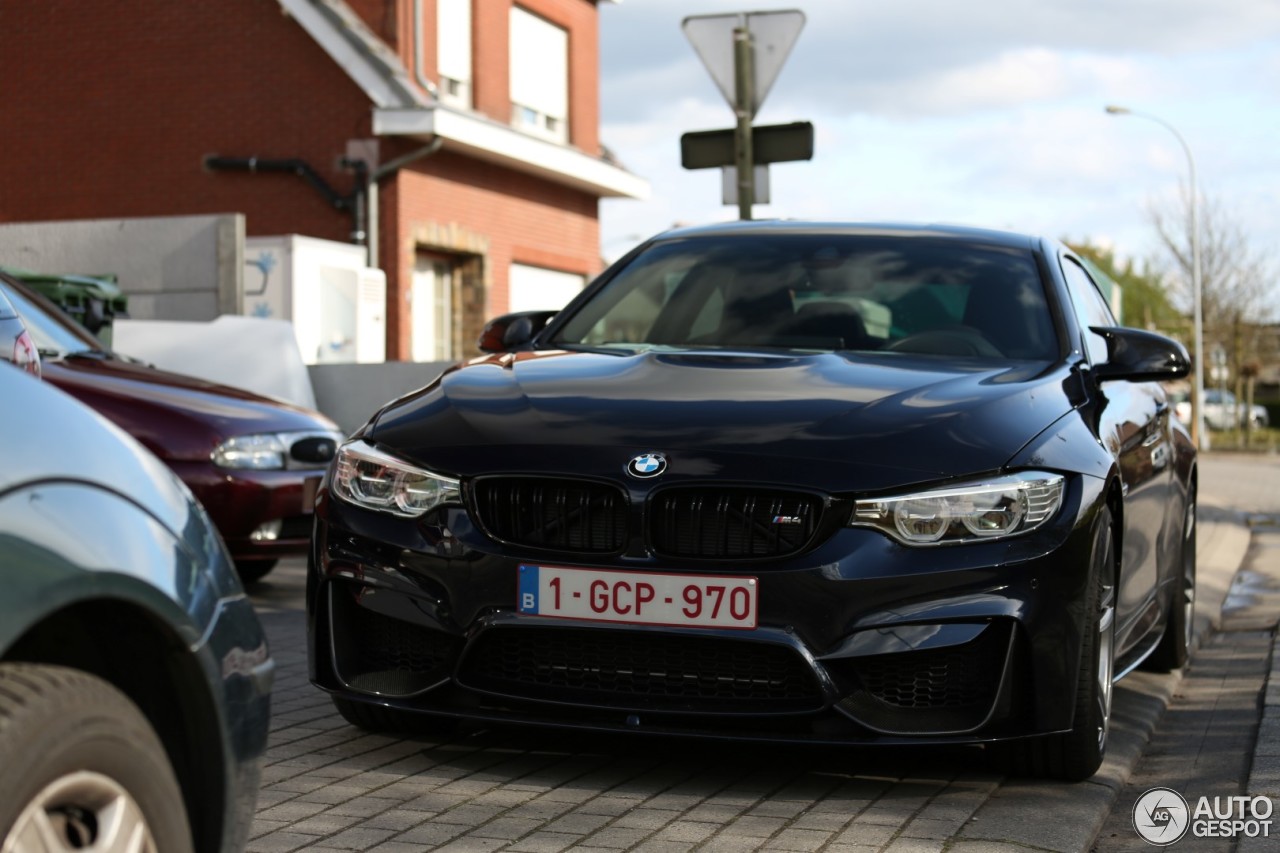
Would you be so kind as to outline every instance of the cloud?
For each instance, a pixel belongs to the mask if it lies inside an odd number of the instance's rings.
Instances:
[[[903,118],[933,115],[973,113],[982,110],[1002,109],[1089,93],[1101,94],[1121,88],[1128,90],[1152,88],[1152,82],[1143,79],[1143,72],[1129,59],[1062,53],[1041,46],[1010,50],[978,63],[936,71],[928,75],[890,81],[874,81],[850,88],[846,101],[858,105],[860,111]]]
[[[802,111],[862,110],[900,115],[948,108],[947,102],[924,94],[939,85],[955,90],[960,83],[988,84],[996,74],[1030,72],[1041,85],[1053,83],[1055,73],[1074,75],[1088,70],[1070,67],[1073,63],[1090,62],[1100,70],[1112,59],[1141,55],[1175,57],[1188,52],[1240,47],[1280,33],[1280,3],[1258,0],[1093,0],[1042,2],[992,0],[979,4],[958,4],[949,0],[900,0],[896,3],[829,2],[800,4],[808,21],[770,96]],[[679,24],[686,15],[740,12],[740,0],[709,0],[695,6],[673,0],[650,0],[601,8],[602,58],[606,121],[629,115],[661,115],[672,92],[695,92],[709,103],[722,103],[707,73],[691,60],[695,55]],[[1054,68],[1055,56],[1072,57],[1065,68]],[[645,78],[655,85],[637,86]]]
[[[1185,155],[1174,136],[1149,121],[1105,116],[1102,105],[1115,102],[1158,116],[1179,129],[1195,152],[1202,190],[1244,210],[1259,235],[1280,234],[1280,159],[1273,153],[1280,130],[1280,3],[1273,0],[1074,0],[998,0],[966,5],[938,0],[900,0],[895,4],[827,0],[802,3],[808,21],[755,123],[812,120],[817,134],[814,161],[771,166],[773,204],[756,209],[759,216],[861,220],[946,221],[1111,241],[1124,256],[1143,257],[1155,248],[1145,210],[1148,200],[1175,194],[1187,178]],[[606,201],[601,208],[606,257],[618,256],[636,237],[681,223],[735,219],[736,209],[721,205],[719,170],[685,171],[679,166],[678,139],[686,131],[731,127],[732,113],[679,28],[684,15],[741,11],[741,0],[630,0],[618,6],[601,5],[603,138],[630,169],[652,181],[650,202]]]

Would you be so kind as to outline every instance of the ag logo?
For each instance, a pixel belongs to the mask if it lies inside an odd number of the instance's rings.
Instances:
[[[663,473],[667,467],[667,460],[661,453],[649,453],[631,458],[626,467],[627,473],[634,477],[644,479],[655,477]]]
[[[1169,788],[1157,787],[1146,791],[1135,803],[1132,814],[1132,822],[1135,829],[1146,842],[1159,846],[1166,846],[1178,841],[1186,834],[1190,821],[1190,812],[1186,800],[1178,793]]]

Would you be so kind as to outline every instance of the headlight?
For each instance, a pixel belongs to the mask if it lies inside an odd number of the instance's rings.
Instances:
[[[272,434],[263,434],[233,437],[225,440],[214,449],[212,456],[213,463],[220,467],[232,469],[281,470],[285,468],[288,448],[279,436]]]
[[[444,503],[461,503],[459,481],[431,473],[391,456],[361,440],[358,440],[339,448],[332,478],[332,489],[335,495],[348,502],[367,509],[387,512],[404,517],[417,517]]]
[[[995,539],[1030,532],[1048,521],[1061,505],[1064,479],[1061,475],[1038,472],[1023,472],[946,488],[892,497],[857,501],[849,525],[876,528],[907,545],[922,546]]]

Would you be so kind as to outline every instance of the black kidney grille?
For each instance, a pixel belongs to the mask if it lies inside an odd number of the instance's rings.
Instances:
[[[668,557],[704,559],[777,557],[797,552],[810,540],[816,528],[822,506],[819,498],[810,494],[783,491],[729,488],[679,488],[664,491],[654,496],[650,516],[651,542],[656,553]]]
[[[603,484],[529,477],[525,478],[494,478],[477,480],[473,487],[474,503],[480,525],[497,539],[513,544],[536,548],[579,553],[604,554],[622,550],[627,536],[627,501],[621,489]]]
[[[811,709],[821,704],[821,693],[810,667],[791,649],[778,645],[716,638],[577,629],[523,627],[516,629],[494,629],[478,638],[461,663],[459,681],[469,687],[513,696],[550,701],[576,701],[590,704],[681,711],[777,711]]]

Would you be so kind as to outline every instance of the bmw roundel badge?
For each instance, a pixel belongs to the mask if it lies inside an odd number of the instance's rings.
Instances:
[[[629,461],[626,467],[627,473],[634,477],[644,479],[655,477],[663,473],[667,467],[667,461],[664,455],[657,453],[647,453],[635,457]]]

